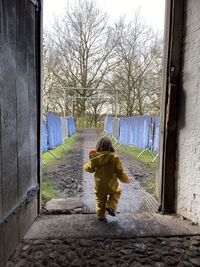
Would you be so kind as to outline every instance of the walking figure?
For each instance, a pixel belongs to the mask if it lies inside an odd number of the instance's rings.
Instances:
[[[89,151],[89,160],[84,166],[84,170],[91,173],[94,173],[94,189],[96,196],[96,212],[98,220],[105,220],[106,210],[111,216],[115,216],[116,211],[119,198],[121,194],[121,190],[118,183],[118,178],[121,182],[129,184],[131,182],[124,171],[122,165],[122,163],[119,157],[116,153],[111,141],[108,137],[102,137],[98,142],[96,146],[96,150]]]

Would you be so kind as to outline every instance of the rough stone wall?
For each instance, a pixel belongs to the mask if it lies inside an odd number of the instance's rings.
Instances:
[[[183,39],[183,49],[182,53],[183,57],[182,66],[182,86],[179,106],[180,106],[178,130],[178,140],[177,163],[177,213],[187,218],[200,225],[200,0],[187,0],[185,7],[185,27]]]

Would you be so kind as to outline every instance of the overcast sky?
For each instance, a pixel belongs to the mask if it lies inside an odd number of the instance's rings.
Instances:
[[[110,18],[111,23],[116,20],[120,16],[125,15],[130,20],[136,9],[140,6],[141,14],[145,22],[153,27],[155,31],[159,30],[163,31],[164,19],[164,14],[165,0],[107,0],[96,0],[98,6],[102,11],[107,12]],[[64,9],[69,1],[71,3],[75,0],[44,0],[44,27],[50,30],[53,20],[54,16],[62,16]]]

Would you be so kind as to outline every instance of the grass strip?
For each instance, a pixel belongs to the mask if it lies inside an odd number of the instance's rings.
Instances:
[[[66,146],[63,146],[65,150],[62,150],[64,149],[60,147],[56,147],[54,150],[50,150],[59,158],[61,158],[67,154],[71,149],[78,136],[77,134],[74,135],[64,141],[64,145]],[[48,166],[57,163],[58,160],[52,155],[48,152],[47,152],[42,155],[42,159],[44,163],[45,166]]]
[[[146,150],[138,159],[138,155],[142,152],[143,149],[136,148],[131,146],[126,146],[127,148],[126,150],[124,147],[120,146],[117,150],[123,153],[127,154],[136,158],[140,161],[144,162],[144,163],[149,165],[153,167],[156,167],[158,164],[158,160],[157,160],[154,162],[152,162],[153,158]],[[151,152],[154,157],[156,156],[156,153],[152,151]]]
[[[44,201],[48,201],[54,198],[57,198],[58,196],[57,192],[56,191],[55,187],[52,182],[48,181],[43,181],[42,184],[42,198]]]

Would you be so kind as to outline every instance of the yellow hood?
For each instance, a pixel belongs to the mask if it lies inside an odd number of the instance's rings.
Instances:
[[[101,152],[96,152],[95,154],[89,155],[89,157],[94,167],[102,166],[103,165],[107,164],[110,160],[114,159],[114,154],[115,156],[114,152],[103,151]]]

